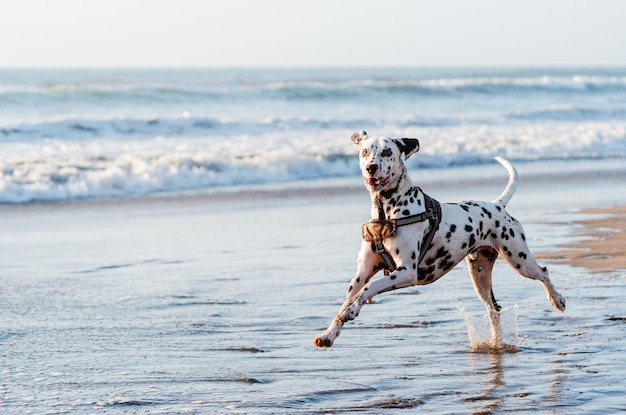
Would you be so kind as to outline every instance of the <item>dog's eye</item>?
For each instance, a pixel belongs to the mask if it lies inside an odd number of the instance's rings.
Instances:
[[[384,157],[388,157],[392,156],[393,153],[392,150],[387,148],[382,151],[381,154]]]
[[[369,154],[369,149],[363,149],[361,152],[361,156],[363,157],[367,157]]]

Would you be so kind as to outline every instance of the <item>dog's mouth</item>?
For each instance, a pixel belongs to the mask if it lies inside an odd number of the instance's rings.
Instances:
[[[385,186],[389,181],[389,177],[383,178],[384,179],[373,177],[365,177],[364,179],[365,183],[367,186],[375,189],[379,189]]]

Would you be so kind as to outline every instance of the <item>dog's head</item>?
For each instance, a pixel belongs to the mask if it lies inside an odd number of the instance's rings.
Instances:
[[[359,146],[359,152],[360,166],[366,186],[370,192],[376,192],[388,188],[393,188],[400,177],[404,167],[401,157],[402,153],[406,159],[419,150],[419,143],[418,139],[412,138],[385,138],[367,137],[366,131],[361,131],[351,135],[351,140]]]

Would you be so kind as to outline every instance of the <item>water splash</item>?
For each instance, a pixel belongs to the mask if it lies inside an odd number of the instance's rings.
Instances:
[[[521,342],[518,332],[517,319],[518,315],[517,310],[517,306],[510,308],[503,308],[500,312],[500,341],[495,344],[492,338],[491,327],[489,319],[485,312],[482,316],[478,316],[467,314],[462,307],[458,307],[458,311],[463,317],[466,323],[468,336],[469,338],[472,352],[481,353],[515,353],[519,351],[518,347]]]

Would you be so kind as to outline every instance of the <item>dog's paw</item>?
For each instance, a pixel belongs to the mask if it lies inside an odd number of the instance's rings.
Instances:
[[[566,301],[564,297],[559,294],[556,295],[552,297],[549,297],[550,302],[555,309],[561,312],[564,312],[566,307]]]
[[[320,336],[321,337],[316,337],[314,341],[315,346],[321,348],[327,348],[332,346],[332,340],[326,337]]]

